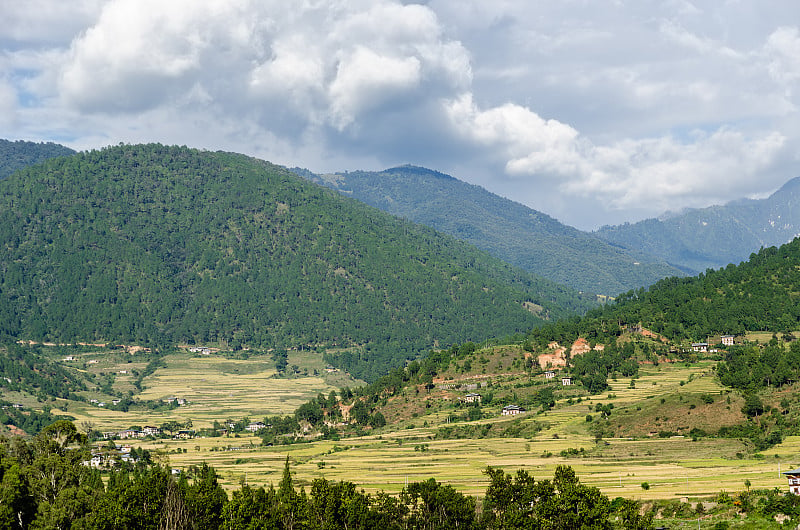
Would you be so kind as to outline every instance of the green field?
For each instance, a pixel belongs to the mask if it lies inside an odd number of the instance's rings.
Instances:
[[[258,438],[250,436],[158,441],[142,445],[156,451],[174,467],[184,468],[203,462],[213,465],[219,472],[225,485],[234,489],[244,480],[251,484],[276,484],[280,478],[285,458],[289,457],[299,483],[308,485],[315,477],[353,481],[366,490],[397,492],[407,483],[433,477],[471,495],[482,495],[487,484],[483,471],[488,466],[502,467],[509,472],[524,468],[538,478],[549,478],[558,464],[567,464],[574,468],[582,482],[599,487],[606,495],[643,499],[654,499],[713,496],[721,491],[732,493],[743,490],[748,479],[753,488],[783,488],[786,480],[778,473],[799,465],[800,437],[794,437],[758,458],[739,458],[720,455],[734,455],[743,448],[739,442],[731,440],[652,439],[642,440],[610,439],[599,445],[587,437],[538,438],[534,439],[502,438],[471,440],[429,440],[427,431],[419,430],[387,435],[277,447],[260,447]],[[557,455],[565,448],[585,448],[584,456],[566,458]],[[647,481],[651,488],[646,491],[640,486]],[[187,453],[178,453],[176,449],[186,449]]]
[[[702,439],[695,441],[688,437],[605,438],[598,443],[586,430],[585,417],[588,407],[598,402],[615,403],[615,415],[636,417],[636,406],[646,406],[660,396],[680,394],[688,400],[694,395],[724,393],[711,374],[713,363],[708,361],[690,365],[665,363],[643,368],[632,389],[628,377],[609,382],[612,388],[607,392],[571,405],[561,399],[552,411],[525,414],[521,419],[511,420],[495,416],[474,423],[545,422],[549,426],[531,438],[433,439],[446,414],[440,410],[412,420],[417,425],[428,421],[429,427],[389,429],[367,436],[276,447],[260,447],[260,438],[244,435],[188,440],[162,440],[143,443],[180,469],[205,461],[218,469],[226,487],[236,488],[244,479],[253,484],[277,483],[287,454],[301,485],[322,476],[330,480],[349,480],[369,491],[398,491],[408,482],[434,477],[472,495],[482,495],[487,483],[483,472],[488,465],[513,470],[524,468],[540,478],[550,477],[558,464],[572,465],[583,482],[599,487],[606,495],[648,499],[712,496],[721,491],[734,492],[744,489],[745,479],[755,488],[784,487],[784,480],[778,472],[800,464],[800,437],[793,438],[753,459],[742,441],[726,439]],[[150,377],[144,395],[151,398],[182,394],[193,402],[169,413],[192,418],[196,424],[216,418],[262,417],[267,413],[289,413],[303,400],[330,389],[321,378],[269,379],[272,372],[257,360],[233,361],[224,359],[177,357]],[[584,450],[576,456],[563,457],[559,454],[566,449]],[[96,412],[94,408],[86,414],[99,422]],[[203,378],[193,375],[194,370],[202,370]],[[640,486],[645,481],[651,487],[646,491]]]
[[[191,420],[195,429],[210,427],[214,421],[237,420],[248,417],[254,420],[270,415],[291,413],[303,403],[321,393],[327,394],[344,386],[356,386],[360,383],[339,372],[327,373],[320,356],[312,352],[291,352],[288,363],[298,366],[299,375],[290,377],[277,376],[273,362],[268,354],[255,354],[246,359],[234,359],[219,355],[199,355],[188,353],[171,354],[165,357],[165,365],[143,380],[143,391],[133,393],[138,400],[159,401],[169,398],[183,398],[189,403],[178,408],[153,411],[135,408],[127,412],[115,411],[86,402],[58,400],[57,405],[67,405],[67,411],[53,410],[75,417],[77,422],[91,422],[100,431],[125,429],[132,425],[157,425],[170,420],[184,421]],[[114,376],[114,390],[124,393],[132,390],[133,370],[144,368],[145,364],[135,355],[97,352],[78,355],[68,366],[85,366],[86,370],[105,377]],[[85,396],[110,403],[113,396],[90,390]],[[86,364],[93,359],[96,363]]]
[[[453,391],[436,389],[426,392],[408,388],[395,401],[406,401],[413,408],[398,409],[394,423],[364,436],[271,447],[261,446],[260,438],[247,434],[185,440],[145,440],[132,443],[152,450],[158,460],[180,469],[206,462],[216,468],[226,489],[237,489],[243,481],[254,485],[278,483],[288,455],[299,484],[308,486],[315,477],[352,481],[369,492],[382,490],[396,493],[408,483],[433,477],[468,494],[482,496],[488,483],[483,472],[490,465],[510,471],[525,469],[538,478],[549,478],[558,464],[572,465],[582,482],[599,487],[607,496],[641,499],[709,499],[723,490],[731,494],[744,490],[746,479],[753,488],[786,488],[780,472],[800,465],[800,437],[791,437],[771,450],[755,455],[744,440],[679,436],[662,437],[643,428],[666,409],[679,418],[701,418],[704,412],[719,415],[738,413],[740,397],[719,385],[713,375],[713,360],[693,363],[662,363],[657,366],[643,365],[631,389],[631,378],[611,379],[609,391],[575,400],[580,389],[564,389],[552,410],[532,411],[512,420],[499,415],[500,406],[485,406],[483,420],[444,424],[453,413]],[[293,377],[276,377],[274,365],[267,354],[253,354],[243,360],[221,355],[170,354],[164,365],[145,379],[137,399],[158,401],[173,396],[190,401],[183,407],[153,411],[135,408],[125,414],[82,402],[70,401],[66,412],[80,425],[92,424],[98,430],[119,430],[134,425],[158,425],[169,420],[192,420],[195,429],[209,426],[216,420],[262,419],[268,415],[292,413],[299,405],[319,394],[358,384],[343,374],[326,372],[319,353],[291,353],[289,363],[299,368]],[[106,377],[113,373],[115,390],[125,392],[132,388],[132,371],[145,366],[135,355],[96,351],[82,353],[68,365]],[[495,393],[516,386],[515,392],[535,391],[545,385],[543,378],[512,370],[515,355],[504,349],[496,349],[496,358],[488,363]],[[527,437],[491,437],[467,439],[436,439],[442,427],[492,426],[500,430],[516,422],[531,428]],[[639,428],[643,435],[605,436],[598,440],[590,431],[585,417],[598,403],[614,404],[612,416],[620,430]],[[698,401],[700,395],[712,395],[716,403],[707,406]],[[672,418],[668,424],[671,429],[685,420]]]

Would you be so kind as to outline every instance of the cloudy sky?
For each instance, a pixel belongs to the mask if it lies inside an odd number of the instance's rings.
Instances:
[[[795,0],[519,0],[433,0],[419,3],[379,0],[0,0],[0,138],[60,142],[79,150],[126,142],[159,142],[242,152],[278,163],[319,172],[385,168],[409,162],[442,171],[528,205],[582,229],[656,216],[665,211],[723,203],[740,197],[763,197],[800,173],[800,3]]]

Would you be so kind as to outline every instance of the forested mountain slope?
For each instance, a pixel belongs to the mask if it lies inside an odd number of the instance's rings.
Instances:
[[[643,252],[682,268],[693,274],[712,268],[717,268],[746,260],[749,255],[762,247],[781,245],[800,235],[800,178],[794,178],[767,199],[737,201],[721,206],[689,210],[681,214],[664,219],[649,219],[635,223],[600,228],[595,234],[613,244],[631,251]]]
[[[611,295],[652,283],[667,276],[684,274],[661,260],[646,257],[642,254],[623,250],[587,233],[565,225],[542,213],[441,173],[413,166],[402,166],[379,172],[354,172],[318,175],[299,169],[293,170],[304,176],[390,213],[431,227],[473,244],[510,263],[539,275],[583,291]]]
[[[608,342],[615,335],[619,335],[626,327],[639,324],[672,340],[703,340],[712,334],[741,334],[746,331],[765,330],[775,332],[791,332],[800,328],[800,238],[780,247],[768,247],[751,256],[747,262],[708,272],[692,278],[670,278],[662,280],[647,289],[640,289],[623,294],[612,303],[590,312],[584,317],[553,324],[532,332],[540,344],[553,340],[576,339],[579,335],[588,339]]]
[[[71,149],[55,143],[37,143],[25,141],[12,141],[0,139],[0,179],[4,179],[17,170],[37,163],[47,159],[63,156],[68,156],[76,153]]]
[[[402,221],[304,180],[282,168],[240,155],[152,145],[114,147],[51,160],[21,171],[0,182],[0,333],[15,337],[61,341],[102,340],[158,345],[181,341],[277,347],[308,345],[361,346],[347,367],[357,375],[370,378],[436,344],[483,339],[530,329],[545,320],[584,311],[590,304],[573,291],[518,270],[468,245],[430,229]]]

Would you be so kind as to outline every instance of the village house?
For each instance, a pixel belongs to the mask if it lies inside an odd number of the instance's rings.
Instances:
[[[180,439],[191,439],[195,437],[195,431],[193,430],[179,430],[177,434],[173,437],[175,438]]]
[[[547,379],[553,379],[555,376],[555,372],[553,371],[547,371],[544,373],[544,377]]]
[[[789,489],[790,493],[796,495],[800,495],[800,468],[794,470],[783,472],[783,474],[787,477],[788,481]]]
[[[517,415],[525,412],[525,409],[517,405],[510,405],[504,406],[500,414],[504,416],[509,415]]]
[[[721,337],[721,343],[726,346],[733,346],[734,344],[734,339],[735,339],[734,335],[724,335],[722,336]]]
[[[697,343],[692,343],[691,347],[694,352],[707,352],[708,350],[708,343],[704,342],[701,342]]]
[[[562,383],[562,386],[568,386],[572,385],[572,378],[570,377],[565,377],[561,379]]]
[[[144,436],[152,435],[153,436],[160,435],[162,430],[158,427],[154,426],[145,426],[142,431],[144,434]]]
[[[464,395],[463,401],[466,403],[480,403],[482,399],[482,395],[475,393],[470,393],[465,396]]]
[[[246,430],[250,432],[256,432],[261,429],[265,428],[266,426],[264,423],[259,421],[260,422],[253,422],[247,425]]]
[[[83,462],[84,465],[89,466],[93,468],[100,468],[103,464],[103,455],[99,453],[95,453],[91,455],[91,459],[87,462],[87,461]]]
[[[129,429],[127,430],[121,431],[117,434],[120,439],[136,438],[140,438],[144,437],[143,432],[138,430]]]

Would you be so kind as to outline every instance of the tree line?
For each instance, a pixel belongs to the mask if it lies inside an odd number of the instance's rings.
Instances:
[[[6,528],[161,529],[264,529],[349,530],[381,528],[386,530],[483,529],[652,529],[651,516],[640,516],[638,502],[616,498],[613,503],[596,488],[581,484],[571,467],[558,466],[552,479],[536,480],[524,470],[511,475],[490,466],[485,472],[490,481],[482,502],[432,478],[408,484],[398,495],[364,493],[352,482],[315,479],[305,488],[296,486],[288,457],[278,487],[243,484],[229,495],[224,491],[214,468],[203,463],[177,475],[169,469],[144,458],[104,472],[86,465],[91,449],[71,422],[61,421],[49,426],[33,439],[0,439],[0,526]]]

